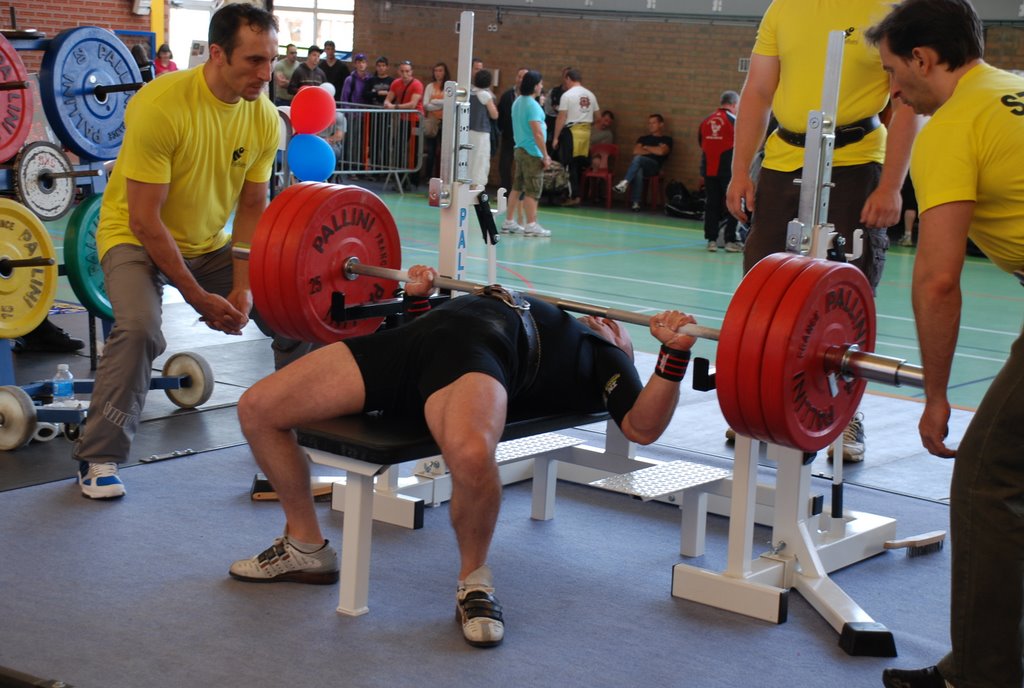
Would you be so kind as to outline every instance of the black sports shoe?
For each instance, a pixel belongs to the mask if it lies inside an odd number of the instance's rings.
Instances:
[[[887,688],[947,688],[947,684],[935,666],[914,670],[894,669],[885,669],[882,675],[883,685]]]
[[[16,351],[33,352],[72,353],[81,349],[86,345],[83,340],[72,337],[62,329],[54,324],[48,319],[44,319],[37,328],[21,337],[22,343]]]

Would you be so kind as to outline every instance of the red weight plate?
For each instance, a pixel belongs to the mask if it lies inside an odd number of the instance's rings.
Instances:
[[[0,122],[0,162],[7,162],[16,155],[27,139],[32,126],[34,114],[34,100],[30,88],[0,91],[0,114],[3,118]],[[4,82],[28,81],[29,77],[23,62],[17,52],[8,40],[0,34],[0,79]]]
[[[755,297],[748,312],[740,342],[741,359],[737,371],[737,387],[740,411],[745,421],[748,436],[763,441],[772,441],[769,428],[762,409],[761,382],[766,362],[768,333],[783,298],[793,281],[814,263],[811,259],[791,254],[796,258],[779,265]]]
[[[755,299],[777,268],[801,256],[790,253],[777,253],[768,256],[757,263],[742,279],[731,300],[721,327],[716,356],[716,388],[720,407],[730,427],[739,434],[749,436],[748,427],[740,408],[740,396],[745,391],[740,388],[741,365],[746,366],[747,361],[741,348],[742,335],[746,327],[748,316]]]
[[[262,320],[276,333],[289,337],[294,337],[293,329],[289,317],[290,309],[282,305],[279,296],[280,277],[278,273],[279,245],[280,237],[274,239],[279,227],[288,228],[287,222],[279,225],[278,218],[290,205],[293,201],[307,193],[314,191],[313,184],[295,184],[286,188],[277,195],[265,210],[260,219],[251,242],[249,264],[250,287],[253,295],[254,304]]]
[[[765,346],[764,371],[761,380],[761,398],[766,419],[775,443],[808,452],[818,451],[826,447],[841,434],[856,411],[866,386],[866,381],[836,379],[838,393],[833,396],[824,367],[824,354],[832,345],[857,344],[862,350],[874,351],[876,327],[874,300],[869,283],[860,270],[849,264],[816,260],[814,267],[803,272],[791,285],[778,309]]]
[[[338,186],[320,182],[305,182],[307,190],[294,198],[287,208],[275,221],[276,228],[273,235],[274,255],[267,258],[266,269],[277,276],[274,293],[271,297],[271,302],[277,310],[283,311],[289,324],[289,336],[304,341],[311,341],[309,330],[304,321],[299,315],[298,291],[291,288],[296,276],[295,247],[300,244],[314,210]]]
[[[294,276],[294,261],[287,256],[289,244],[294,242],[296,236],[301,236],[308,221],[309,209],[327,191],[335,187],[321,182],[302,183],[302,191],[293,196],[287,206],[275,220],[273,232],[271,236],[271,251],[264,260],[264,268],[268,275],[274,275],[274,282],[269,296],[271,305],[287,326],[286,336],[303,341],[309,341],[303,322],[297,315],[298,307],[295,297],[288,288]]]
[[[398,286],[396,281],[364,276],[349,281],[344,274],[344,263],[353,256],[365,264],[401,269],[401,249],[398,231],[390,211],[376,195],[358,187],[337,187],[327,200],[317,206],[312,214],[294,254],[296,279],[286,286],[286,296],[293,291],[299,308],[298,315],[305,321],[309,341],[330,342],[371,333],[377,330],[383,321],[383,317],[338,323],[329,319],[333,292],[344,292],[346,305],[369,303],[391,298]]]

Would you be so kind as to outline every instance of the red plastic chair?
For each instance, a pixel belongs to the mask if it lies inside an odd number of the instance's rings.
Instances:
[[[663,182],[663,177],[660,173],[644,178],[644,196],[648,204],[652,209],[656,209],[664,205]]]
[[[618,144],[596,144],[590,147],[591,165],[583,174],[581,180],[581,197],[587,197],[589,191],[591,196],[604,185],[604,196],[606,208],[610,209],[612,204],[612,197],[613,173],[619,150]]]

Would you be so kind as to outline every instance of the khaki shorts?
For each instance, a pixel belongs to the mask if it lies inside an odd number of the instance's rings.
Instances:
[[[531,155],[521,148],[516,148],[514,152],[514,158],[516,165],[513,186],[513,191],[519,191],[524,195],[539,200],[541,196],[543,187],[543,159]]]

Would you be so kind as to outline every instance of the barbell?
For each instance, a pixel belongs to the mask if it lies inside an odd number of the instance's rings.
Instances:
[[[923,386],[923,370],[900,359],[875,354],[875,309],[870,286],[861,272],[851,265],[780,252],[761,260],[741,281],[726,312],[721,329],[687,325],[682,332],[696,337],[717,340],[716,385],[723,414],[735,432],[760,440],[811,452],[824,448],[840,435],[854,415],[869,379],[893,385]],[[271,202],[257,226],[251,246],[235,244],[234,256],[247,259],[254,302],[263,319],[277,333],[304,341],[329,342],[377,331],[384,316],[336,321],[339,302],[347,308],[391,300],[408,274],[400,269],[401,249],[396,224],[383,202],[371,192],[357,187],[308,182],[289,186]],[[527,293],[563,309],[648,326],[652,316],[539,294]],[[436,287],[468,293],[485,285],[438,276]]]

